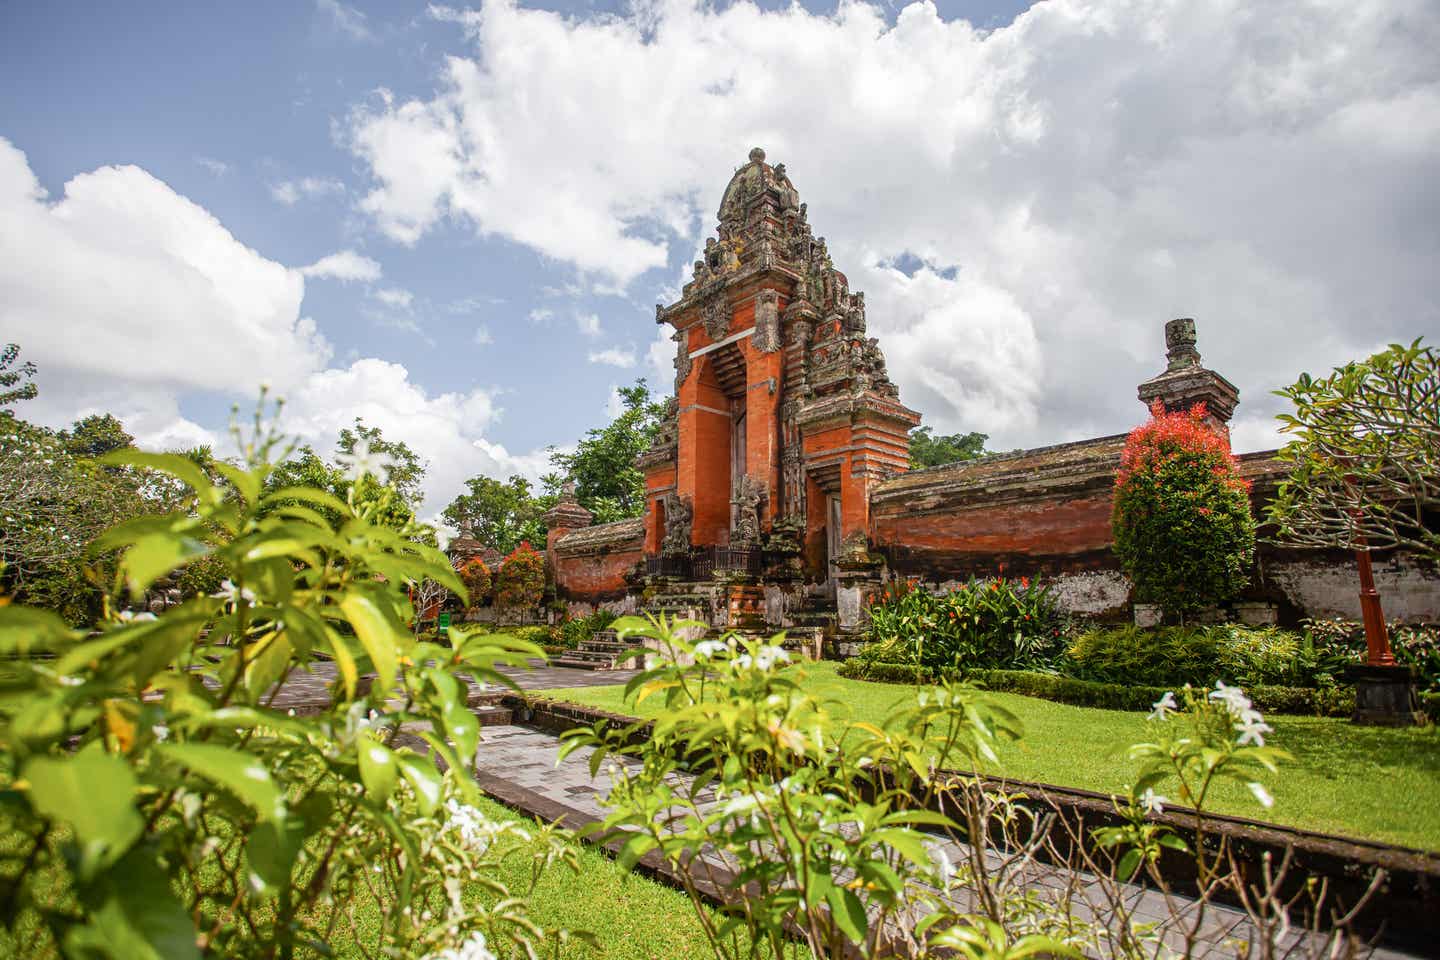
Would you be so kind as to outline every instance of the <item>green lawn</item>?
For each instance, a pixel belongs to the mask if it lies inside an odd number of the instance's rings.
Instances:
[[[579,873],[563,865],[550,866],[528,900],[530,918],[544,929],[586,930],[596,935],[602,949],[596,950],[576,940],[554,955],[565,960],[665,960],[709,955],[709,947],[687,895],[636,873],[625,872],[603,852],[588,844],[579,844]],[[36,918],[22,914],[19,937],[13,939],[0,927],[0,957],[26,957],[43,960],[59,956],[52,950],[26,950]],[[528,883],[529,862],[517,854],[497,878],[518,895]],[[493,801],[482,799],[479,807],[492,819],[534,822]],[[379,924],[379,912],[366,903],[357,902],[357,927],[372,934]],[[333,956],[342,960],[361,960],[367,955],[353,945],[347,935],[335,938]],[[51,891],[50,902],[65,903],[72,898],[53,871],[40,880]],[[478,884],[470,884],[465,895],[467,903],[495,897]],[[303,948],[297,952],[300,957],[317,957],[315,952]],[[13,837],[0,837],[0,846],[12,845]],[[541,953],[550,958],[552,946]]]
[[[1213,793],[1212,810],[1320,831],[1440,850],[1440,731],[1435,727],[1401,730],[1354,726],[1344,719],[1274,716],[1266,718],[1276,730],[1266,741],[1290,752],[1294,757],[1270,783],[1277,802],[1269,812],[1262,810],[1242,785],[1223,783]],[[1025,739],[1001,748],[1002,766],[985,772],[1027,780],[1102,791],[1123,791],[1134,773],[1124,755],[1127,745],[1147,739],[1145,714],[1076,707],[1008,693],[992,693],[993,700],[1014,712],[1024,723]],[[818,696],[834,698],[837,717],[876,723],[913,692],[909,687],[843,679],[835,675],[836,663],[818,662],[791,669],[804,670],[806,686]],[[624,702],[622,685],[538,691],[544,695],[627,714],[653,716],[663,708],[655,697],[634,710]]]

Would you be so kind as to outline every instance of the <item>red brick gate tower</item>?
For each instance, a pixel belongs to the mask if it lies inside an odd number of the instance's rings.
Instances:
[[[782,566],[815,582],[830,580],[837,560],[866,553],[870,488],[879,480],[908,468],[908,433],[920,416],[900,403],[876,339],[867,338],[864,295],[850,292],[845,275],[834,268],[823,239],[813,236],[803,205],[782,164],[771,166],[757,147],[727,185],[718,213],[719,224],[679,301],[657,308],[657,321],[674,327],[676,391],[667,420],[652,448],[638,460],[648,487],[645,546],[649,573],[687,576],[733,570],[758,576]]]

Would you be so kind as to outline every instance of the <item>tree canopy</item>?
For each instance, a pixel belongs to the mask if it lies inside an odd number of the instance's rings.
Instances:
[[[1408,345],[1394,344],[1363,361],[1347,363],[1321,379],[1304,374],[1293,384],[1275,392],[1293,403],[1296,412],[1279,416],[1283,432],[1294,438],[1277,454],[1291,469],[1267,510],[1267,519],[1276,525],[1278,539],[1307,546],[1353,548],[1364,542],[1375,548],[1407,547],[1440,559],[1440,354],[1419,339]]]
[[[948,435],[934,435],[930,426],[916,428],[910,435],[909,448],[910,464],[912,468],[918,469],[974,459],[987,455],[984,447],[989,435],[976,432]]]
[[[664,402],[653,396],[642,377],[631,386],[619,388],[621,411],[606,427],[589,430],[573,452],[551,450],[551,462],[562,477],[575,482],[578,501],[594,514],[595,523],[604,523],[642,515],[645,500],[644,476],[635,465],[636,458],[649,447],[664,411]],[[550,485],[555,483],[554,478],[547,478]]]
[[[544,544],[546,532],[542,515],[555,501],[554,495],[535,497],[531,481],[516,474],[505,481],[485,476],[475,476],[466,481],[467,492],[459,494],[441,514],[448,523],[458,528],[468,526],[478,541],[508,555],[521,541]]]

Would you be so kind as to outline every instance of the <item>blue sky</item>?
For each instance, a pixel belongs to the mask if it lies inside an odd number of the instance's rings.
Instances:
[[[1131,386],[1159,369],[1163,321],[1195,314],[1206,360],[1241,386],[1240,446],[1273,443],[1271,388],[1389,340],[1436,332],[1437,172],[1440,13],[1424,2],[1276,2],[1263,10],[1217,0],[1153,4],[1103,0],[1027,3],[700,7],[674,0],[635,5],[494,4],[463,11],[409,3],[8,4],[0,14],[0,178],[13,228],[0,230],[0,333],[40,364],[42,397],[31,414],[58,423],[102,406],[126,417],[142,440],[159,446],[217,436],[249,377],[294,398],[292,429],[322,444],[354,413],[414,442],[433,463],[429,508],[440,509],[470,472],[537,472],[548,444],[565,444],[604,420],[612,388],[641,375],[668,389],[668,353],[653,324],[653,303],[673,298],[730,174],[756,142],[784,161],[852,284],[870,293],[871,319],[906,399],[942,430],[983,429],[1005,448],[1126,430],[1140,414]]]

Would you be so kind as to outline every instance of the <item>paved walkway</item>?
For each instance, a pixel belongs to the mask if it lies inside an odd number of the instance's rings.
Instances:
[[[595,780],[590,777],[589,760],[594,751],[585,747],[557,762],[559,739],[548,733],[519,725],[485,726],[476,759],[476,777],[483,789],[503,802],[550,821],[557,821],[573,829],[603,818],[608,811],[600,802],[612,784],[611,776],[603,767]],[[1081,921],[1105,921],[1114,914],[1098,878],[1030,861],[1018,866],[1017,880],[1024,889],[1054,903],[1063,903],[1071,916]],[[1181,946],[1180,928],[1193,925],[1197,904],[1179,896],[1168,905],[1160,892],[1128,883],[1122,887],[1124,901],[1134,921],[1154,924],[1172,950]],[[1254,936],[1248,917],[1241,911],[1213,904],[1206,906],[1196,958],[1216,958],[1255,955],[1240,945]],[[711,887],[723,894],[733,874],[732,866],[712,852],[703,854]],[[1307,956],[1303,933],[1295,932],[1284,938],[1278,956]],[[959,843],[936,840],[956,864],[966,863],[969,853]],[[977,910],[968,890],[961,888],[951,893],[961,913]],[[1377,949],[1370,955],[1376,960],[1408,960],[1409,955],[1388,949]],[[1005,867],[999,854],[987,854],[988,869],[995,872]],[[715,801],[708,791],[697,797],[703,810]],[[638,760],[615,758],[632,769],[638,767]],[[677,786],[688,781],[688,776],[676,775]],[[1309,946],[1320,947],[1318,936]]]
[[[531,659],[529,669],[514,667],[499,667],[498,671],[511,679],[522,689],[531,690],[624,684],[638,671],[597,671],[549,666],[545,660]],[[328,688],[336,680],[337,670],[333,661],[323,660],[312,663],[309,671],[297,669],[292,672],[276,694],[271,705],[278,709],[296,709],[300,712],[327,704],[330,700]],[[500,690],[499,686],[492,684],[491,689]],[[480,691],[471,683],[472,690]]]

